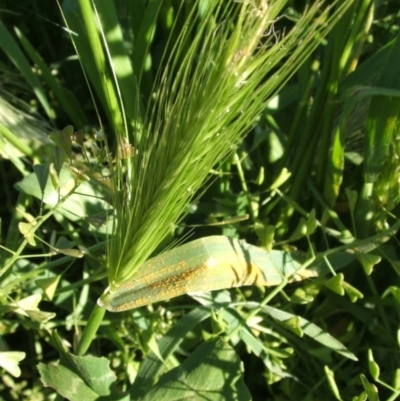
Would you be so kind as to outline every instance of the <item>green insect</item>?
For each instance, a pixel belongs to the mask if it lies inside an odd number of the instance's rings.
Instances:
[[[297,280],[319,275],[320,266],[299,270],[305,259],[298,254],[275,250],[269,252],[264,249],[248,244],[243,241],[222,236],[211,236],[195,240],[150,259],[143,264],[134,278],[118,287],[115,291],[104,294],[98,301],[99,305],[113,312],[123,311],[186,294],[243,286],[272,286],[281,284],[286,279]]]

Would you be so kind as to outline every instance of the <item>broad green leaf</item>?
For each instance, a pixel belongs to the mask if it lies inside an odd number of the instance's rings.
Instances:
[[[238,240],[220,236],[211,236],[190,242],[180,247],[164,253],[150,260],[143,264],[133,279],[102,296],[99,301],[99,305],[111,311],[116,312],[126,310],[175,297],[180,295],[248,285],[269,286],[279,285],[288,278],[301,278],[317,276],[319,272],[311,269],[297,272],[301,267],[301,263],[295,260],[295,256],[286,252],[278,251],[267,251]]]
[[[45,386],[54,388],[60,395],[71,401],[95,401],[102,398],[115,401],[129,401],[129,396],[118,393],[115,387],[115,376],[109,367],[109,361],[105,358],[98,358],[90,356],[80,357],[68,354],[68,360],[62,359],[60,363],[46,365],[41,362],[38,366],[42,381]]]
[[[98,301],[98,305],[116,313],[186,294],[236,287],[256,285],[261,286],[276,286],[289,281],[321,276],[331,271],[330,266],[337,270],[354,259],[354,252],[368,252],[389,239],[397,230],[400,221],[386,231],[364,240],[330,250],[306,261],[304,255],[276,250],[270,252],[242,241],[222,236],[205,237],[188,243],[150,259],[142,265],[132,279],[120,285],[113,285]],[[344,294],[343,274],[340,273],[327,281],[325,285],[340,294]],[[350,297],[363,297],[359,291],[347,284],[346,289]],[[342,252],[349,248],[349,252]]]
[[[153,388],[138,400],[142,401],[150,401],[154,400],[163,401],[209,399],[216,401],[246,401],[251,399],[250,394],[243,381],[243,371],[240,360],[233,349],[227,344],[220,340],[214,340],[202,344],[182,364],[163,375]]]
[[[23,360],[26,356],[25,352],[11,351],[6,351],[4,352],[0,352],[0,367],[7,371],[10,374],[15,377],[20,377],[21,373],[21,371],[19,367],[19,362]]]

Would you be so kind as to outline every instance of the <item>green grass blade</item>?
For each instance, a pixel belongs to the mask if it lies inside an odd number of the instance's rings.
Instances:
[[[98,20],[93,8],[90,0],[83,0],[78,3],[70,2],[63,2],[63,15],[68,26],[68,28],[77,33],[78,36],[71,36],[85,74],[88,78],[91,86],[97,95],[107,116],[108,121],[115,131],[125,133],[125,127],[121,116],[119,100],[107,67],[107,56],[104,51],[101,37],[98,28]]]
[[[136,119],[142,120],[143,108],[140,103],[141,98],[137,84],[139,81],[137,71],[142,71],[134,69],[129,56],[125,48],[123,33],[117,17],[117,13],[113,2],[97,2],[96,9],[99,15],[101,23],[101,29],[104,35],[103,41],[105,39],[104,48],[106,49],[108,62],[112,69],[114,77],[114,82],[117,83],[117,87],[120,92],[122,102],[121,109],[125,110],[127,121],[133,126]]]
[[[87,124],[87,120],[81,106],[72,92],[62,86],[60,82],[52,73],[49,67],[40,55],[31,44],[24,34],[17,28],[15,28],[16,34],[20,41],[22,46],[33,62],[37,65],[41,72],[41,76],[53,92],[62,109],[68,116],[72,124],[77,127],[82,127]]]
[[[210,310],[199,308],[195,308],[179,320],[159,342],[159,348],[161,355],[166,362],[183,340],[187,334],[203,321],[210,316]],[[130,392],[133,398],[137,394],[142,394],[147,391],[154,383],[162,372],[164,367],[164,363],[152,353],[143,361],[141,365],[135,381],[131,388]]]
[[[341,343],[329,334],[325,332],[320,328],[316,325],[301,317],[297,317],[301,330],[307,335],[323,345],[328,348],[352,360],[357,361],[357,357],[351,352]],[[279,322],[284,322],[296,316],[292,314],[279,309],[274,308],[269,306],[263,306],[263,311]]]
[[[54,113],[47,98],[46,94],[38,78],[32,71],[27,59],[21,50],[18,44],[11,35],[1,20],[0,23],[0,38],[1,36],[0,46],[10,59],[24,78],[32,88],[32,89],[47,115],[52,120],[55,118]]]

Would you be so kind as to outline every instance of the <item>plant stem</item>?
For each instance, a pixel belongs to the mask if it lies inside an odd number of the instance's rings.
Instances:
[[[79,342],[76,350],[76,354],[80,356],[84,355],[87,351],[91,344],[104,317],[106,310],[96,305],[93,310],[85,327]]]

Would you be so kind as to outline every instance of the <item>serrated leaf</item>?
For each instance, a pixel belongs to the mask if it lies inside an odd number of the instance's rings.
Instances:
[[[20,367],[18,366],[19,362],[23,360],[26,356],[25,352],[13,351],[7,351],[5,352],[0,352],[0,367],[7,371],[10,374],[15,377],[20,377],[21,373]]]
[[[38,368],[41,376],[41,380],[46,387],[52,387],[61,395],[71,401],[93,401],[101,399],[128,401],[129,397],[126,395],[118,393],[115,388],[115,376],[109,367],[109,361],[105,358],[98,358],[90,356],[80,357],[70,354],[65,354],[58,364],[39,364]]]

